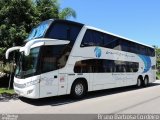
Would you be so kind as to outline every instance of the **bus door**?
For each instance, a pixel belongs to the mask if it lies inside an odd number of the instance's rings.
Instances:
[[[51,72],[49,72],[41,74],[40,85],[40,97],[53,96],[58,94],[58,78],[59,78],[58,74],[58,70]]]
[[[68,74],[64,73],[59,73],[58,86],[58,95],[60,95],[67,94],[67,90],[68,80]]]

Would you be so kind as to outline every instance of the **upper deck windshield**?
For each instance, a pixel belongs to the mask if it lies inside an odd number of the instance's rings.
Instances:
[[[44,37],[45,34],[50,25],[53,21],[54,20],[48,20],[46,21],[45,21],[38,25],[37,27],[33,28],[29,35],[27,39],[27,41],[37,38],[41,38]]]
[[[33,29],[32,30],[28,37],[26,41],[29,41],[33,39],[40,38],[47,38],[63,40],[69,40],[72,45],[75,41],[80,31],[83,26],[84,25],[79,23],[63,20],[53,20],[51,19],[43,22]]]

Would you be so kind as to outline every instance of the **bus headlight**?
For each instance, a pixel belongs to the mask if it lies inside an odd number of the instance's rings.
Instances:
[[[34,80],[26,83],[26,87],[28,87],[36,84],[39,83],[39,80]]]

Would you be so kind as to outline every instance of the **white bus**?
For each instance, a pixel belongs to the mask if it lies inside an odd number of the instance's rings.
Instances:
[[[21,96],[34,99],[61,95],[70,94],[76,98],[82,98],[87,92],[92,91],[112,88],[135,85],[139,86],[146,86],[150,83],[156,81],[156,72],[155,68],[156,64],[155,51],[153,47],[139,43],[129,39],[119,36],[113,34],[93,27],[87,26],[83,24],[65,20],[53,20],[51,19],[43,22],[33,29],[26,41],[24,46],[18,46],[10,48],[6,51],[6,58],[8,58],[10,52],[16,50],[20,51],[20,56],[15,73],[14,82],[14,88],[15,92]]]

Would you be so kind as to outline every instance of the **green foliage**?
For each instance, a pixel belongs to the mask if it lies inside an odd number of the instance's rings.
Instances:
[[[157,47],[159,46],[154,46],[154,47],[156,50],[156,66],[157,70],[156,75],[157,79],[159,79],[160,81],[160,48]]]
[[[59,19],[67,19],[71,16],[74,16],[72,17],[76,18],[76,12],[71,8],[64,8],[63,10],[62,8],[62,12],[61,10],[59,14]]]
[[[12,1],[5,0],[1,0],[1,6],[3,7],[0,7],[0,49],[0,57],[3,62],[5,60],[4,55],[5,51],[15,43],[17,45],[22,45],[23,41],[26,37],[33,26],[37,24],[37,20],[32,18],[38,18],[38,16],[33,5],[32,4],[31,0],[10,0]]]
[[[156,48],[156,53],[157,59],[156,63],[157,61],[157,69],[159,73],[160,71],[160,48]]]
[[[35,4],[36,6],[37,11],[40,19],[42,21],[46,20],[50,18],[59,19],[68,19],[70,17],[76,18],[76,13],[73,9],[68,7],[63,9],[60,8],[60,3],[59,5],[58,0],[36,0]]]
[[[11,74],[9,73],[14,71],[14,67],[13,63],[7,63],[5,64],[0,64],[0,72],[5,73]]]
[[[15,94],[14,90],[12,89],[0,88],[0,94],[7,93],[11,94]]]
[[[0,0],[0,61],[5,61],[5,52],[8,48],[13,46],[13,43],[15,43],[15,45],[19,45],[21,46],[26,37],[33,27],[35,26],[42,21],[49,19],[67,19],[70,17],[76,17],[76,14],[74,10],[70,8],[65,8],[61,10],[58,0]]]
[[[160,79],[160,73],[157,72],[156,76],[159,81]]]
[[[58,19],[59,7],[58,1],[56,0],[36,0],[35,4],[37,9],[37,14],[38,12],[39,18],[42,22],[43,21],[50,18]]]

